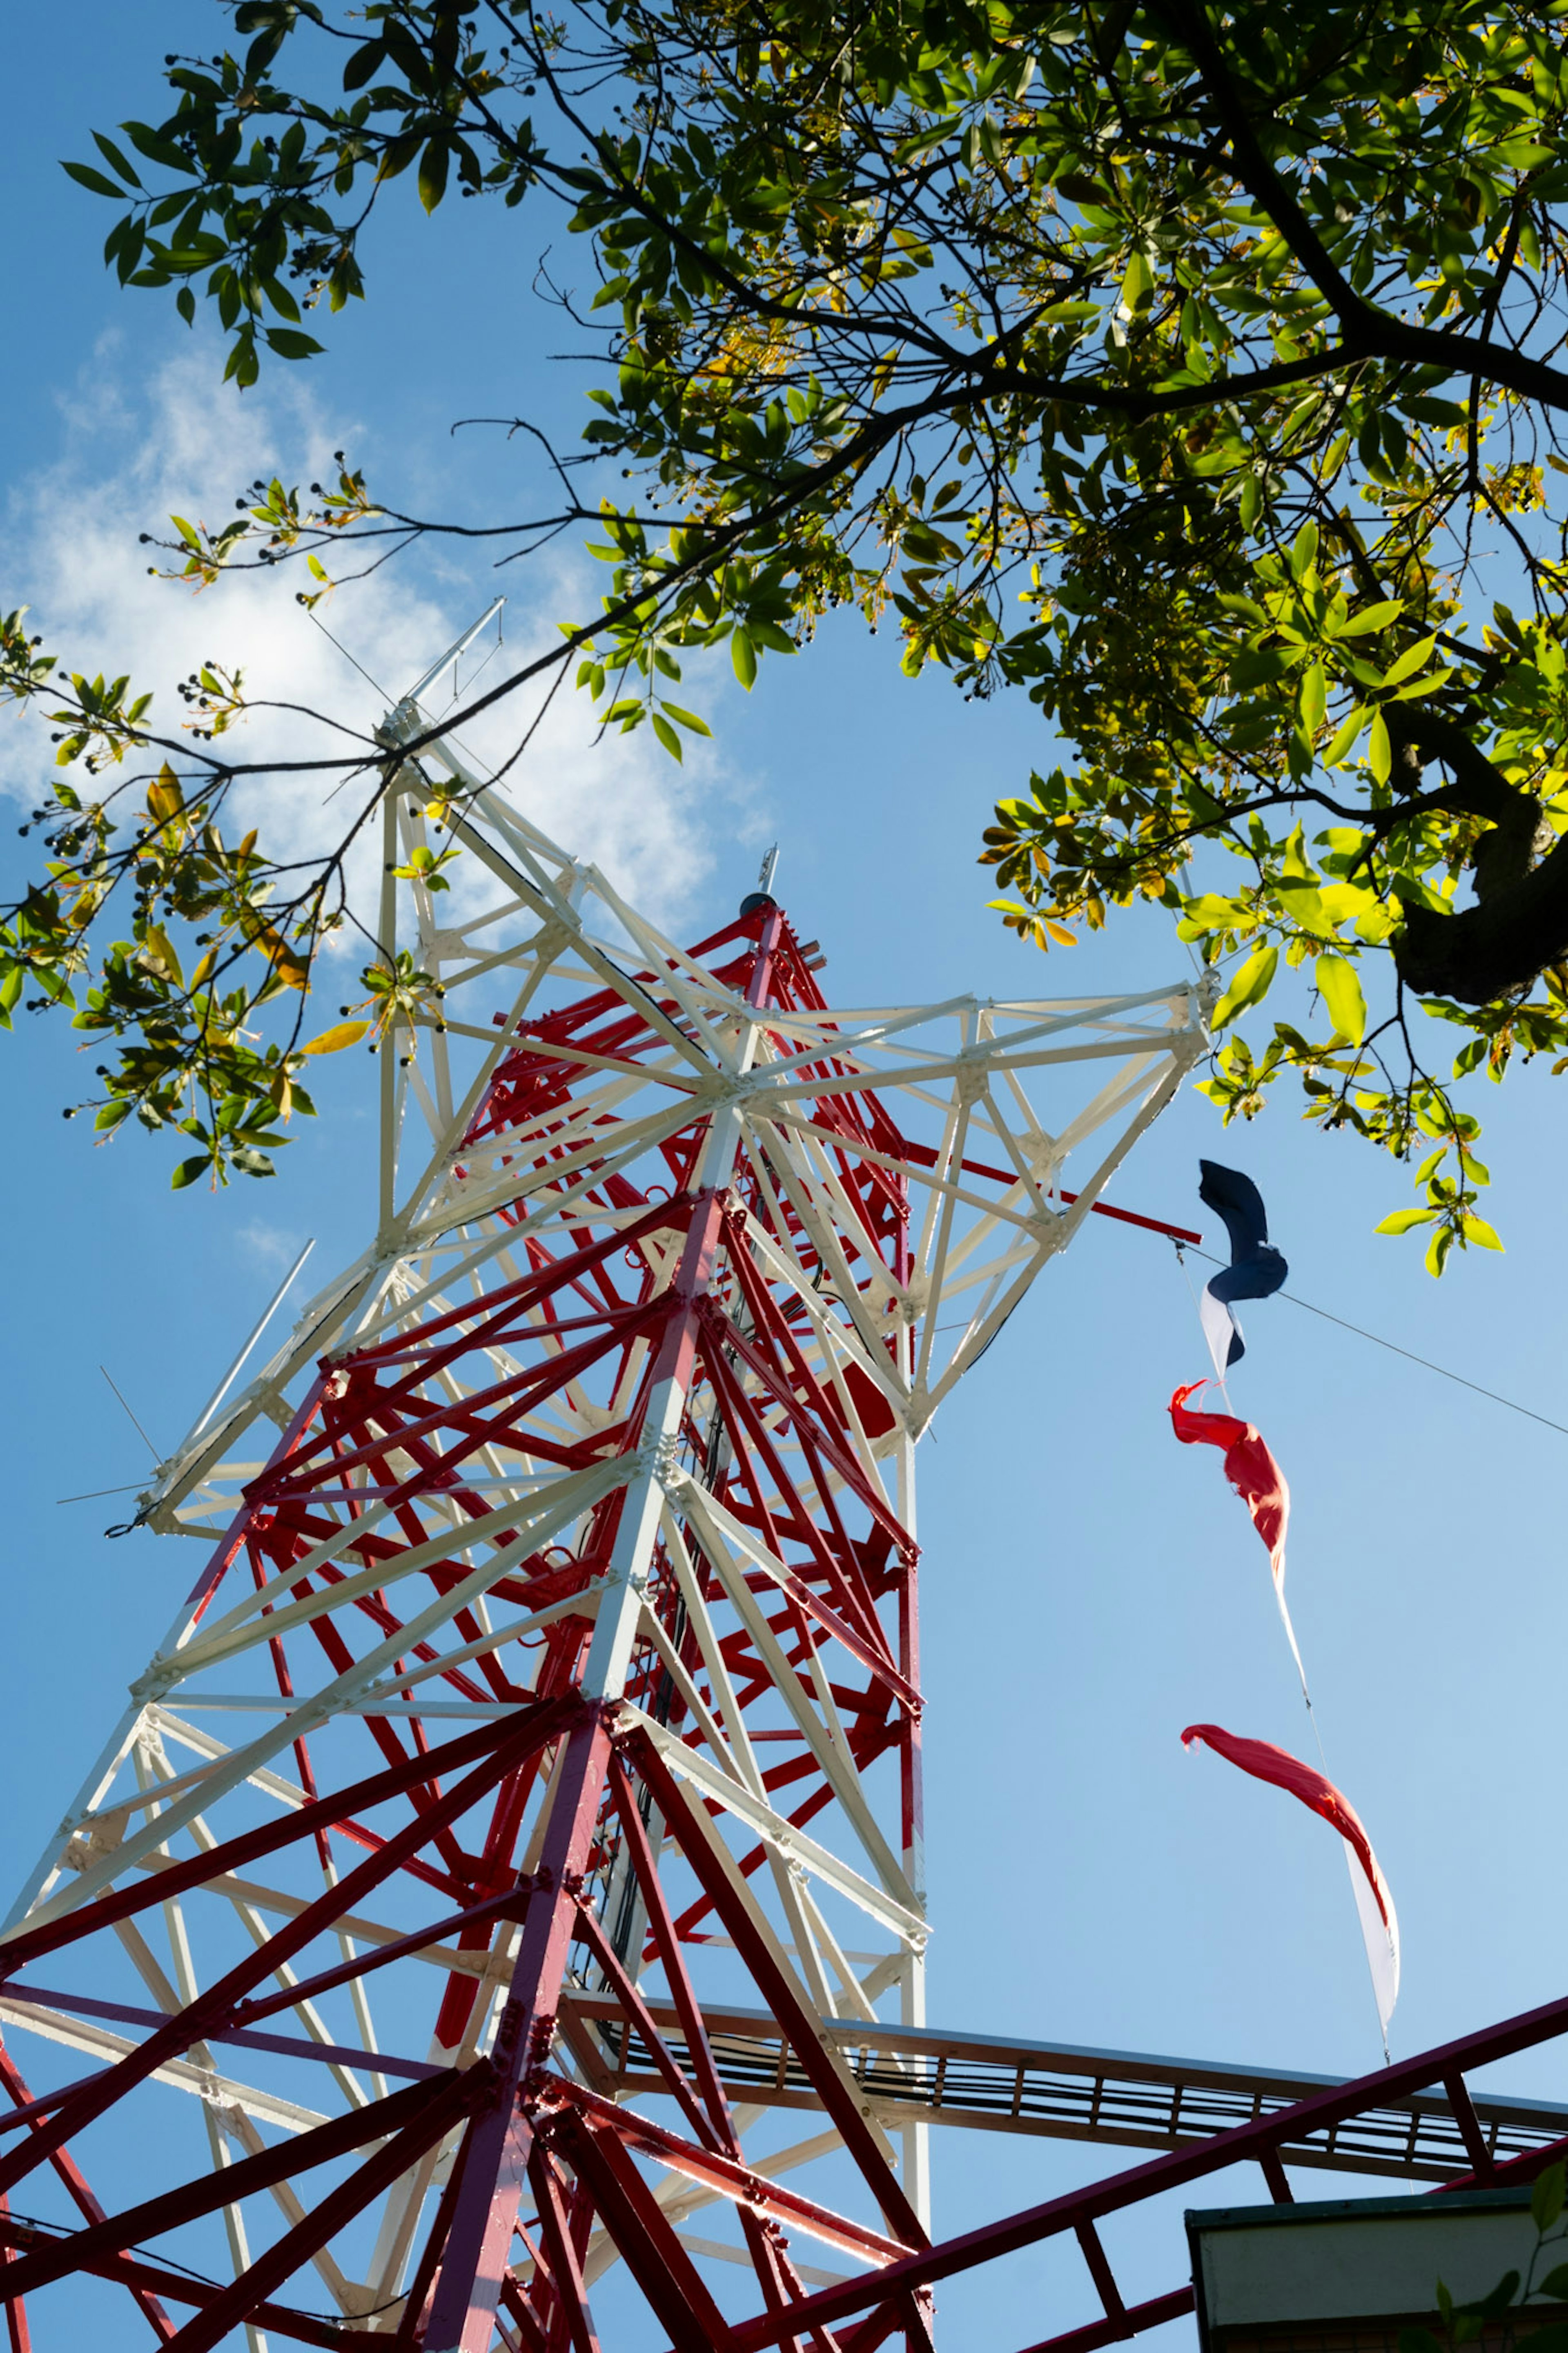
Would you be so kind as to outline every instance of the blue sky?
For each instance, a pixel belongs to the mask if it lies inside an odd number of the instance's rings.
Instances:
[[[1210,1453],[1175,1446],[1163,1405],[1205,1366],[1189,1296],[1169,1245],[1099,1220],[1053,1269],[938,1424],[922,1467],[934,2020],[977,2030],[1348,2073],[1376,2063],[1376,2026],[1336,1840],[1288,1800],[1177,1743],[1194,1718],[1302,1749],[1309,1739],[1258,1544]],[[166,44],[216,45],[216,11],[189,0],[152,15],[85,0],[64,53],[49,19],[24,11],[8,36],[15,113],[5,150],[7,320],[0,597],[33,603],[49,641],[126,656],[165,699],[197,636],[260,647],[265,675],[334,694],[360,720],[374,698],[288,601],[226,607],[144,579],[134,533],[161,524],[166,491],[220,512],[263,463],[308,479],[321,451],[345,441],[380,486],[433,512],[521,512],[541,486],[530,457],[495,432],[447,436],[453,417],[527,413],[574,430],[583,378],[547,361],[569,332],[529,298],[537,233],[521,217],[452,203],[430,224],[405,203],[380,248],[371,294],[323,361],[242,399],[216,388],[215,349],[156,298],[119,295],[97,260],[110,210],[64,180],[55,159],[87,152],[87,128],[156,108],[155,58]],[[1235,1404],[1261,1426],[1292,1482],[1291,1595],[1333,1772],[1366,1820],[1398,1901],[1405,1947],[1396,2056],[1557,1995],[1568,1905],[1556,1842],[1563,1614],[1560,1504],[1568,1441],[1279,1300],[1253,1310]],[[162,1448],[187,1425],[304,1236],[322,1273],[356,1250],[372,1209],[371,1131],[351,1071],[270,1183],[174,1197],[166,1152],[129,1139],[100,1152],[58,1110],[87,1090],[60,1026],[26,1021],[0,1047],[9,1120],[7,1705],[0,1718],[0,1882],[28,1863],[190,1575],[173,1542],[100,1539],[118,1506],[54,1499],[140,1477],[145,1453],[97,1368],[105,1364]],[[563,729],[519,791],[565,842],[591,844],[674,928],[697,938],[751,885],[761,847],[781,840],[780,896],[829,954],[828,993],[848,1002],[1143,987],[1183,973],[1185,953],[1153,914],[1046,962],[1000,931],[973,854],[990,804],[1052,753],[1026,704],[965,705],[940,677],[903,681],[892,643],[845,622],[795,662],[768,660],[750,698],[718,674],[691,693],[714,721],[715,749],[682,779],[654,754],[595,761],[582,729]],[[1373,1237],[1376,1219],[1408,1198],[1404,1175],[1363,1147],[1303,1128],[1288,1099],[1241,1132],[1187,1091],[1131,1157],[1114,1198],[1194,1225],[1200,1153],[1254,1174],[1299,1294],[1565,1423],[1560,1101],[1541,1071],[1481,1101],[1505,1257],[1472,1254],[1436,1286],[1413,1246]],[[326,616],[342,640],[395,689],[494,592],[485,558],[444,558]],[[938,2227],[953,2231],[1111,2164],[1046,2143],[937,2136]],[[1046,2254],[945,2299],[964,2345],[1026,2343],[1089,2312]],[[588,606],[592,565],[506,575],[514,643]],[[1176,2236],[1139,2227],[1127,2239],[1131,2286],[1152,2292],[1180,2274]],[[1509,2089],[1568,2098],[1568,2064],[1548,2052],[1501,2071]],[[0,778],[24,781],[31,754],[8,721]]]

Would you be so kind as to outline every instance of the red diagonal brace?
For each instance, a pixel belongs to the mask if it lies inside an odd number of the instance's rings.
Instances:
[[[450,2080],[426,2105],[422,2114],[388,2141],[351,2177],[332,2191],[177,2334],[170,2353],[212,2353],[275,2287],[299,2269],[444,2136],[471,2100],[479,2085],[461,2076]]]
[[[611,1794],[640,1891],[647,1908],[649,1927],[687,2042],[689,2054],[712,2124],[731,2153],[739,2158],[740,2150],[728,2102],[714,2062],[700,2009],[689,1978],[648,1835],[619,1757],[612,1753],[608,1769]]]
[[[68,2149],[56,2149],[50,2156],[49,2164],[80,2214],[90,2224],[103,2220],[105,2211],[89,2186],[83,2174]],[[139,2284],[132,2284],[132,2295],[160,2343],[167,2343],[174,2335],[174,2326],[156,2295]],[[38,2107],[30,2096],[28,2087],[0,2041],[0,2083],[18,2106]]]
[[[357,1904],[393,1872],[405,1853],[414,1853],[439,1823],[458,1820],[509,1769],[521,1751],[547,1736],[564,1716],[579,1712],[580,1703],[541,1709],[520,1729],[503,1726],[504,1739],[475,1771],[447,1790],[431,1807],[33,2132],[32,2142],[0,2161],[0,2192],[5,2189],[108,2108],[126,2091],[212,2031],[228,2025],[237,2001]],[[154,1898],[171,1874],[153,1874]],[[199,1858],[212,1872],[213,1857]]]
[[[858,2166],[894,2233],[907,2245],[925,2247],[928,2236],[855,2099],[847,2091],[823,2045],[821,2026],[755,1932],[748,1910],[739,1901],[727,1873],[718,1864],[680,1788],[647,1736],[636,1730],[621,1746],[653,1793],[671,1833],[747,1966],[855,2163]]]
[[[677,2353],[721,2353],[729,2330],[673,2228],[615,2136],[595,2130],[587,2119],[568,2111],[553,2134],[577,2172],[592,2191],[603,2222]]]
[[[286,1816],[148,1875],[146,1880],[108,1894],[36,1927],[24,1926],[0,1943],[0,1964],[10,1973],[97,1930],[207,1883],[218,1873],[238,1872],[257,1860],[406,1792],[505,1746],[509,1762],[515,1761],[511,1742],[522,1732],[518,1754],[553,1737],[575,1703],[558,1699],[496,1724],[486,1724],[435,1749],[410,1757],[404,1764],[379,1772]]]
[[[336,2158],[417,2120],[436,2103],[444,2105],[457,2077],[450,2071],[432,2083],[409,2086],[292,2138],[282,2141],[66,2237],[49,2240],[9,2268],[6,2283],[13,2294],[31,2292],[105,2253],[117,2253],[239,2200],[253,2192]]]
[[[600,2353],[600,2344],[589,2306],[586,2284],[573,2238],[562,2189],[549,2152],[536,2145],[531,2155],[529,2171],[537,2203],[541,2228],[551,2269],[551,2283],[575,2353]]]

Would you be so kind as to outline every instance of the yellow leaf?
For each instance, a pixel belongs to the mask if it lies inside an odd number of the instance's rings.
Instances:
[[[343,1050],[363,1039],[372,1025],[364,1021],[353,1021],[336,1025],[300,1048],[299,1051],[305,1056],[318,1056]]]
[[[184,805],[183,792],[172,767],[165,761],[158,776],[148,787],[147,800],[149,812],[157,824],[162,825],[183,811]]]
[[[142,959],[153,965],[161,967],[168,978],[180,987],[184,986],[183,971],[176,953],[161,926],[152,925],[145,930],[142,944]]]
[[[1077,945],[1077,937],[1070,930],[1051,919],[1046,918],[1044,922],[1046,930],[1059,945]]]
[[[309,965],[298,955],[276,928],[263,920],[252,910],[242,920],[248,944],[265,952],[277,979],[286,987],[304,990],[309,977]]]
[[[1463,1231],[1466,1241],[1491,1250],[1501,1251],[1504,1248],[1494,1228],[1487,1221],[1471,1214],[1466,1214],[1463,1219]]]

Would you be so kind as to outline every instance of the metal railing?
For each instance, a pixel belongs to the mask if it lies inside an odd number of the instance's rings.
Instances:
[[[889,2124],[910,2119],[1155,2151],[1182,2148],[1275,2114],[1334,2086],[1342,2079],[859,2021],[839,2021],[828,2029],[875,2116]],[[1280,2154],[1290,2165],[1440,2183],[1472,2173],[1475,2155],[1445,2093],[1423,2090],[1281,2142]],[[808,2078],[771,2018],[762,2011],[709,2007],[706,2010],[718,2072],[729,2093],[750,2104],[805,2107],[818,2105]],[[563,2019],[569,2044],[595,2088],[614,2095],[666,2089],[647,2046],[611,1996],[579,1992],[568,1998]],[[1489,2159],[1503,2163],[1568,2137],[1568,2109],[1542,2102],[1477,2094],[1472,2102]],[[684,2066],[688,2054],[672,2006],[652,1999],[649,2010],[673,2056]]]

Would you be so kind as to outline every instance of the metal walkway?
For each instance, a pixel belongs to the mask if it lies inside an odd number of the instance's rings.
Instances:
[[[1338,2078],[859,2021],[841,2021],[831,2031],[874,2116],[889,2127],[912,2119],[1139,2149],[1176,2150],[1280,2111],[1340,2083]],[[1282,2146],[1281,2156],[1291,2165],[1438,2183],[1471,2174],[1475,2160],[1447,2096],[1423,2091]],[[772,2018],[763,2011],[709,2004],[705,2012],[720,2075],[729,2094],[746,2104],[808,2108],[819,2105],[809,2081]],[[610,2097],[667,2089],[641,2037],[626,2031],[613,1997],[580,1991],[566,1997],[561,2016],[564,2038],[591,2085]],[[1472,2102],[1489,2158],[1503,2162],[1568,2137],[1568,2108],[1531,2100],[1477,2094]],[[650,1999],[647,2010],[675,2056],[684,2063],[687,2051],[672,2005]]]

